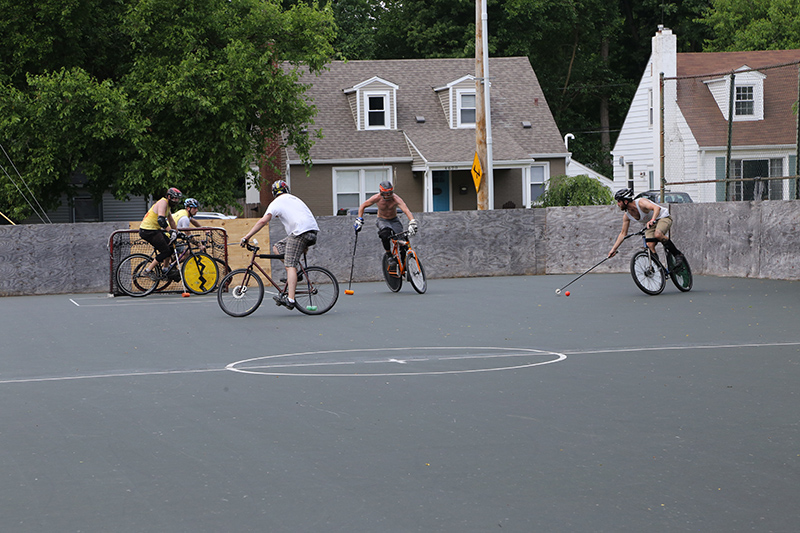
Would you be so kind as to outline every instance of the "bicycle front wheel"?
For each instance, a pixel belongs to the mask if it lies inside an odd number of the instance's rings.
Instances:
[[[339,290],[338,282],[333,274],[326,269],[321,267],[312,266],[306,268],[302,280],[298,282],[295,294],[295,305],[300,312],[310,315],[320,315],[330,310],[338,300]]]
[[[394,267],[394,270],[390,270],[390,259],[393,257],[384,253],[382,261],[382,270],[387,285],[392,292],[397,292],[401,289],[403,281],[402,278],[396,270],[400,267]]]
[[[427,289],[427,284],[425,272],[421,262],[416,254],[413,250],[409,250],[406,255],[406,269],[408,274],[408,278],[416,292],[423,295]]]
[[[218,286],[217,299],[222,310],[229,315],[235,317],[244,317],[255,311],[262,302],[264,295],[264,284],[260,277],[254,272],[248,269],[238,269],[225,276]]]
[[[644,292],[649,295],[656,295],[662,292],[666,283],[666,277],[663,269],[660,264],[654,258],[652,259],[647,251],[639,251],[632,257],[630,265],[631,274],[636,285]]]
[[[670,277],[677,288],[683,292],[687,292],[691,290],[693,285],[693,279],[691,270],[688,262],[685,257],[680,265],[676,263],[676,260],[672,254],[667,254],[667,260]]]
[[[121,261],[116,270],[116,279],[118,287],[126,294],[133,297],[143,297],[153,292],[158,285],[158,281],[144,274],[144,269],[150,262],[152,258],[144,254],[132,254]],[[157,269],[153,269],[153,276],[156,277]]]
[[[217,264],[212,257],[205,253],[201,252],[190,255],[184,262],[181,270],[183,281],[187,289],[194,294],[201,295],[207,294],[215,289],[219,278],[219,270]]]

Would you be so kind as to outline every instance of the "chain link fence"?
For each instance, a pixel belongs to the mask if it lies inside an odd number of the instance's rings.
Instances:
[[[698,75],[660,78],[661,135],[660,140],[661,190],[684,191],[697,201],[709,202],[720,201],[784,200],[800,198],[798,159],[800,152],[800,123],[798,119],[798,101],[800,97],[800,61],[755,68],[743,67],[733,71]]]

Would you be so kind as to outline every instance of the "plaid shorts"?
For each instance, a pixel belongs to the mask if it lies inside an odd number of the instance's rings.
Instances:
[[[284,254],[284,265],[287,267],[297,267],[301,257],[308,249],[312,245],[316,243],[318,232],[312,230],[299,235],[289,235],[285,238],[277,242],[274,246],[279,254]]]

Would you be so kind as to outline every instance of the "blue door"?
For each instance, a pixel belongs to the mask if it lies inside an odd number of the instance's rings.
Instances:
[[[450,171],[432,171],[433,193],[433,211],[450,211]]]

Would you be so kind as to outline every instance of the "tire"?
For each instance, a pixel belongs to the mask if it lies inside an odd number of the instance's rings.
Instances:
[[[149,256],[144,254],[131,254],[120,262],[118,266],[115,274],[118,287],[126,294],[133,297],[141,297],[146,296],[156,290],[159,282],[141,274],[146,266],[153,259]],[[154,269],[155,272],[160,272],[160,269]]]
[[[392,292],[397,292],[401,289],[403,281],[401,276],[390,273],[389,268],[389,259],[394,256],[388,256],[384,253],[382,261],[382,269],[385,281],[388,286]]]
[[[669,271],[669,275],[676,287],[683,292],[687,292],[691,290],[693,285],[693,279],[691,269],[688,262],[684,256],[683,264],[679,265],[676,265],[675,259],[671,254],[667,254],[667,260]]]
[[[656,295],[661,293],[665,287],[666,281],[665,273],[662,267],[655,258],[651,261],[649,254],[645,251],[640,251],[633,256],[630,263],[630,268],[633,279],[639,289],[649,295]]]
[[[254,272],[248,269],[236,269],[222,279],[218,286],[217,295],[218,302],[222,310],[229,315],[235,317],[243,317],[249,315],[257,309],[263,300],[264,294],[264,284],[260,277]]]
[[[219,270],[217,264],[212,257],[205,253],[201,252],[189,256],[184,262],[181,268],[181,274],[185,287],[191,292],[198,295],[208,294],[215,289],[219,280]]]
[[[417,293],[424,294],[427,289],[427,283],[424,268],[416,253],[412,250],[409,250],[406,255],[406,268],[408,279]]]
[[[338,282],[331,272],[321,267],[312,266],[306,268],[302,280],[297,283],[295,295],[295,307],[301,312],[308,315],[320,315],[330,310],[338,300],[339,288]]]

